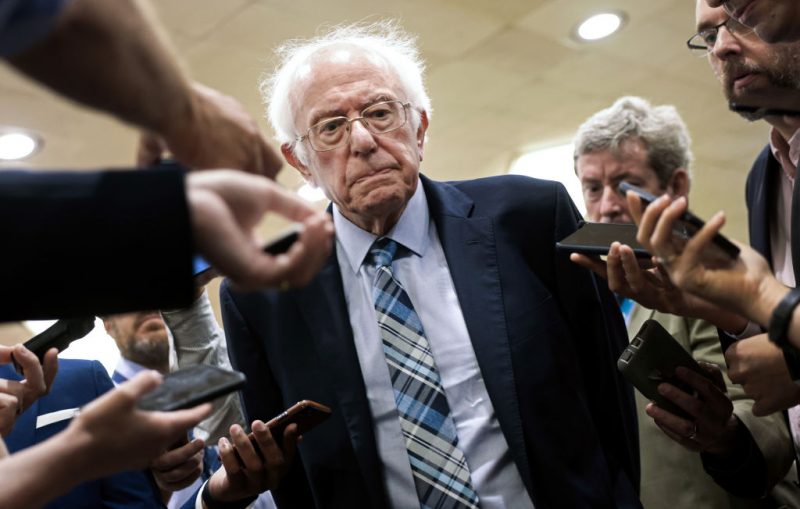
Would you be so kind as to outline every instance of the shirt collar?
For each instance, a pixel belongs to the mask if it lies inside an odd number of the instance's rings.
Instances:
[[[418,256],[423,256],[428,246],[428,233],[430,219],[426,196],[421,181],[418,179],[416,189],[396,225],[384,236],[394,240]],[[377,236],[358,227],[348,219],[334,205],[333,214],[337,244],[342,248],[348,263],[355,274],[359,270]]]
[[[140,372],[146,370],[147,368],[132,361],[123,357],[120,357],[116,367],[115,371],[127,379],[130,379]]]
[[[770,146],[774,157],[780,162],[782,167],[789,177],[794,178],[798,164],[800,161],[800,129],[796,130],[792,136],[788,141],[784,139],[777,129],[772,128],[770,135]]]

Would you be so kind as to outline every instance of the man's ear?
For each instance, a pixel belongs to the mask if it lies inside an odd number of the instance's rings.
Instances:
[[[419,126],[416,133],[418,148],[419,160],[422,161],[423,160],[424,146],[425,139],[427,129],[429,124],[427,116],[427,112],[423,110],[420,113],[420,121]]]
[[[290,144],[286,143],[281,145],[281,151],[288,163],[300,172],[304,179],[309,182],[314,183],[312,175],[307,166],[301,162],[292,149]]]
[[[690,185],[689,176],[687,170],[683,168],[679,168],[674,171],[667,184],[667,192],[674,197],[688,196]]]

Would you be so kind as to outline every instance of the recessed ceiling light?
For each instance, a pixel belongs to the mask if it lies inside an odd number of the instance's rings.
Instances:
[[[322,189],[318,187],[314,187],[305,182],[298,190],[297,194],[303,199],[310,202],[314,202],[321,201],[327,199]]]
[[[606,12],[593,15],[582,22],[578,27],[576,31],[577,36],[580,40],[591,41],[602,39],[611,35],[620,29],[624,21],[624,14],[616,12]]]
[[[0,160],[18,160],[26,158],[35,152],[39,146],[39,140],[31,134],[22,132],[7,132],[0,135]]]

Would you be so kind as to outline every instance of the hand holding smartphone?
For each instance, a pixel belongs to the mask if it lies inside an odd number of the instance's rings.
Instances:
[[[280,446],[283,440],[283,436],[286,428],[291,424],[297,424],[297,437],[303,435],[323,422],[331,416],[332,412],[330,408],[319,403],[309,400],[302,400],[269,421],[266,424],[273,438]],[[264,460],[259,446],[253,432],[249,432],[248,437],[256,452],[262,460]],[[234,446],[234,452],[240,463],[243,463],[236,448]]]
[[[705,225],[704,221],[692,213],[687,209],[683,215],[677,222],[673,232],[673,240],[683,244]],[[719,258],[727,260],[735,260],[739,255],[740,249],[728,239],[717,232],[712,239],[712,241],[715,253],[711,253]],[[639,197],[645,207],[654,201],[658,198],[642,189],[623,181],[619,186],[620,192],[624,195],[629,191],[633,192]]]
[[[637,229],[635,224],[606,223],[585,222],[580,224],[577,230],[557,243],[556,248],[561,251],[572,252],[593,256],[601,256],[607,254],[613,242],[618,242],[630,246],[637,257],[642,258],[650,258],[651,254],[644,249],[636,240]]]
[[[65,350],[71,342],[84,337],[94,328],[95,319],[94,315],[89,317],[75,318],[59,320],[47,329],[24,343],[25,347],[37,356],[40,363],[43,363],[45,353],[52,348],[57,348],[59,352]],[[12,353],[12,359],[16,372],[23,376],[22,368],[18,362],[14,359]]]

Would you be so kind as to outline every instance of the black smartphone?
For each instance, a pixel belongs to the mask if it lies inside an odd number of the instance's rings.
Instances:
[[[682,382],[675,375],[676,368],[684,367],[714,382],[710,374],[704,370],[661,324],[654,320],[647,320],[631,342],[622,353],[617,362],[618,369],[633,386],[648,399],[653,401],[661,408],[681,417],[690,418],[687,413],[660,394],[657,389],[660,383],[669,383],[690,394],[694,393],[693,389]]]
[[[41,363],[46,352],[51,348],[56,347],[60,352],[68,348],[71,342],[84,337],[94,328],[95,320],[94,316],[87,317],[66,319],[59,320],[47,329],[24,343],[25,347],[36,355]],[[16,371],[22,375],[24,374],[22,368],[13,357],[12,353],[12,360]]]
[[[556,243],[557,249],[571,253],[575,252],[594,256],[607,254],[612,243],[616,241],[631,247],[637,257],[647,258],[651,256],[636,240],[637,227],[633,224],[627,223],[601,223],[585,222],[580,224],[578,230]]]
[[[692,213],[687,209],[678,221],[673,231],[673,238],[678,237],[683,243],[690,238],[705,225],[704,221]],[[717,233],[712,239],[713,246],[715,253],[710,253],[725,260],[731,260],[735,259],[739,256],[740,250],[737,246],[721,234]],[[624,195],[629,191],[632,191],[638,195],[645,207],[656,200],[658,198],[642,189],[625,182],[619,184],[619,191]]]
[[[295,226],[283,232],[270,240],[264,245],[263,250],[266,253],[274,256],[288,251],[294,242],[298,239],[300,231],[300,227]],[[193,258],[193,275],[196,277],[202,275],[213,268],[202,256],[196,255]]]
[[[729,108],[730,110],[737,113],[744,114],[749,120],[759,120],[766,116],[781,116],[800,117],[800,110],[781,107],[758,106],[752,105],[746,105],[733,102],[729,102]]]
[[[286,427],[293,423],[297,424],[297,435],[300,437],[326,420],[331,416],[332,412],[330,408],[314,401],[308,400],[303,400],[288,408],[283,412],[266,423],[275,441],[280,445],[282,444],[283,435]],[[248,437],[260,459],[263,461],[264,458],[253,432],[249,432]],[[240,456],[238,451],[234,446],[234,452],[240,464],[244,464]]]
[[[190,408],[228,394],[242,388],[247,380],[242,372],[228,370],[204,364],[199,364],[170,373],[164,376],[162,383],[157,388],[143,396],[137,403],[139,409],[151,411],[172,411],[181,409]]]

